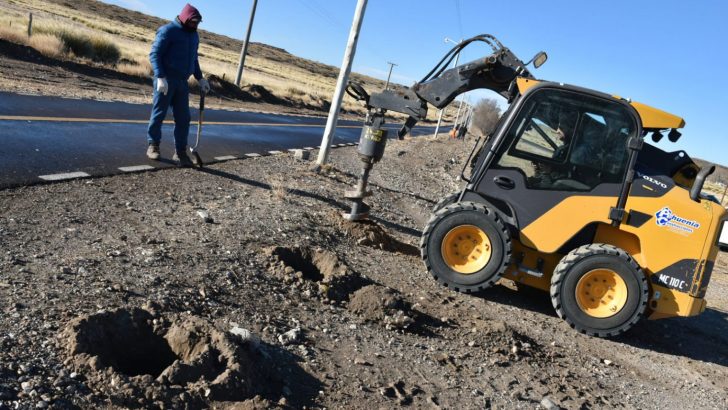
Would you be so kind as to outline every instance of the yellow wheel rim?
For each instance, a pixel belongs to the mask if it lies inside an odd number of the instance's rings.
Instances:
[[[580,309],[591,317],[600,318],[607,318],[615,315],[623,309],[627,301],[628,291],[625,281],[615,272],[609,269],[596,269],[587,273],[581,277],[576,286],[576,300]]]
[[[468,275],[475,273],[484,268],[491,259],[492,249],[491,242],[486,233],[478,227],[471,225],[463,225],[454,228],[447,233],[443,240],[441,248],[442,257],[449,268],[459,273]]]

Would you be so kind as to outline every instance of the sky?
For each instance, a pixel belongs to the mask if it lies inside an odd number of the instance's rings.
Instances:
[[[357,72],[386,80],[389,62],[397,63],[391,80],[406,85],[421,79],[452,46],[445,38],[456,41],[479,34],[492,34],[525,62],[540,50],[548,52],[549,61],[537,70],[531,70],[537,78],[576,85],[632,99],[683,117],[686,121],[682,139],[676,145],[664,139],[658,146],[667,151],[685,150],[692,156],[728,166],[728,83],[724,79],[728,66],[728,0],[631,0],[590,1],[564,0],[543,1],[527,0],[516,2],[476,0],[368,0],[353,68]],[[295,55],[340,67],[357,0],[259,0],[250,40],[282,48]],[[253,0],[201,0],[194,3],[203,15],[202,29],[243,39]],[[105,0],[111,3],[172,20],[187,2],[174,0]],[[491,54],[487,46],[473,44],[462,53],[461,63]],[[493,94],[478,92],[471,95],[471,102]]]

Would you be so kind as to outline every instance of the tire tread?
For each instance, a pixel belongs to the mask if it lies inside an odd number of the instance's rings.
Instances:
[[[510,263],[512,251],[510,233],[508,229],[496,212],[483,204],[467,201],[447,205],[433,214],[428,221],[421,237],[420,244],[421,256],[425,264],[427,270],[437,282],[458,292],[465,293],[469,293],[484,290],[492,286],[500,279]],[[454,212],[473,211],[482,213],[489,216],[503,236],[504,242],[504,255],[500,266],[495,274],[488,281],[472,286],[450,286],[444,279],[440,278],[432,268],[429,257],[427,247],[427,243],[434,227],[443,219]]]
[[[642,317],[647,307],[649,290],[646,276],[641,268],[634,259],[625,251],[615,246],[601,243],[595,243],[581,246],[573,250],[563,257],[554,270],[551,281],[550,292],[551,300],[558,316],[562,319],[566,321],[569,326],[583,334],[599,337],[612,337],[625,332],[635,325]],[[571,267],[576,263],[588,257],[605,254],[615,256],[621,259],[637,272],[637,276],[641,283],[642,294],[640,296],[640,302],[638,308],[638,313],[629,321],[623,324],[616,329],[611,331],[591,331],[580,326],[565,314],[560,302],[561,283],[564,279]]]

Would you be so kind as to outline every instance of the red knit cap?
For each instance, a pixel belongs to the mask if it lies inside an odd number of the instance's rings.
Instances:
[[[202,20],[202,17],[198,10],[193,6],[187,3],[178,17],[182,24],[187,24],[191,20],[195,19],[199,21],[198,22]]]

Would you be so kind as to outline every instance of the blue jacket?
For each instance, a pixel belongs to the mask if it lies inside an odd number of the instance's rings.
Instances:
[[[176,20],[166,25],[161,27],[158,31],[149,56],[155,77],[180,80],[187,80],[191,74],[198,80],[202,78],[201,70],[199,65],[198,56],[199,36],[196,31],[192,32],[184,30],[180,22]]]

